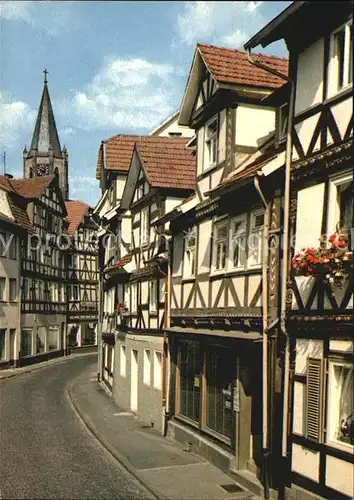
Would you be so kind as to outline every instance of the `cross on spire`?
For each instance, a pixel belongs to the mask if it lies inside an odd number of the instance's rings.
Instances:
[[[47,83],[47,76],[48,72],[46,69],[43,71],[44,75],[44,83]]]

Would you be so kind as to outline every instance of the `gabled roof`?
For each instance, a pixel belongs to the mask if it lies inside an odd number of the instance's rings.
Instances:
[[[12,184],[13,180],[6,177],[7,176],[0,175],[0,187],[6,191],[6,195],[8,203],[13,218],[8,217],[6,214],[0,213],[0,219],[22,227],[22,228],[31,230],[32,226],[30,221],[26,210],[27,206],[27,200],[18,194],[16,190]]]
[[[136,149],[149,183],[152,188],[174,188],[194,190],[196,179],[196,159],[192,150],[186,147],[189,138],[179,138],[153,137],[152,136],[140,138],[136,143]]]
[[[208,69],[217,82],[266,88],[273,89],[280,87],[284,84],[283,80],[253,65],[248,61],[246,52],[234,49],[224,48],[202,44],[197,46]],[[255,60],[273,68],[282,73],[288,74],[288,59],[262,54],[252,54]]]
[[[31,144],[30,151],[36,150],[40,153],[48,153],[50,149],[51,149],[55,157],[61,157],[61,149],[57,130],[47,84],[45,81],[41,100]]]
[[[28,179],[11,179],[11,183],[16,192],[22,196],[26,198],[37,198],[41,196],[46,188],[51,184],[55,177],[55,175],[47,175],[49,176],[36,177]]]
[[[214,79],[216,84],[216,88],[223,88],[235,90],[239,89],[257,91],[263,93],[263,96],[284,85],[285,81],[251,64],[248,60],[246,52],[238,50],[203,44],[197,44],[192,63],[180,111],[179,125],[189,125],[190,119],[195,101],[199,92],[200,82],[206,68]],[[282,73],[288,74],[288,60],[283,58],[261,54],[253,54],[254,59],[272,67]]]
[[[78,228],[83,220],[89,209],[89,205],[81,201],[72,200],[70,201],[66,201],[65,204],[67,211],[67,219],[69,223],[67,230],[67,234],[71,237]]]
[[[100,179],[102,169],[117,171],[128,172],[133,151],[135,143],[139,136],[135,135],[118,134],[101,142],[98,154],[96,173],[96,179]]]

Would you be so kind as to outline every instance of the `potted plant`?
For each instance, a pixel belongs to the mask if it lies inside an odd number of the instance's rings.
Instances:
[[[316,248],[312,247],[308,248],[304,248],[293,257],[292,262],[292,268],[296,270],[299,275],[304,276],[321,277],[324,283],[329,285],[332,289],[337,288],[341,289],[344,283],[349,277],[353,261],[353,252],[349,251],[348,246],[348,239],[343,233],[337,232],[329,236],[327,247],[325,241],[321,240],[320,246]]]

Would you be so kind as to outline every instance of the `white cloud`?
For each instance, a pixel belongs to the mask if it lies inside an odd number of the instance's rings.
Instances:
[[[163,120],[173,112],[175,107],[174,100],[176,90],[175,79],[177,74],[172,65],[153,63],[143,59],[135,58],[130,59],[108,58],[102,68],[94,77],[91,83],[76,93],[73,98],[66,101],[59,107],[65,115],[74,117],[75,126],[88,130],[92,130],[96,128],[109,129],[115,128],[134,129],[149,129]]]
[[[27,1],[1,0],[0,5],[0,18],[4,20],[13,21],[21,21],[29,24],[35,28],[40,28],[46,31],[50,36],[56,36],[74,27],[76,23],[75,17],[70,14],[70,9],[74,2],[46,1]]]
[[[197,1],[185,3],[183,11],[178,17],[177,24],[177,28],[180,40],[188,45],[193,45],[198,42],[209,43],[237,48],[242,48],[242,44],[246,41],[255,28],[261,25],[261,18],[257,9],[264,2],[252,1],[227,2]]]
[[[9,148],[13,148],[25,132],[28,136],[33,129],[35,119],[36,115],[36,111],[31,109],[29,105],[21,101],[16,101],[10,102],[4,95],[0,93],[0,114],[1,118],[0,131],[0,146],[1,150]]]

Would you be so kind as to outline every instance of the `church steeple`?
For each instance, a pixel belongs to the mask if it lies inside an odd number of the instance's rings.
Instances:
[[[27,178],[53,174],[58,175],[60,187],[63,193],[64,199],[68,199],[68,156],[67,152],[61,149],[60,143],[48,89],[48,85],[47,77],[48,71],[44,69],[44,85],[36,122],[29,151],[24,150],[23,154],[24,160],[24,177]]]
[[[36,150],[39,154],[48,153],[50,149],[51,149],[55,157],[61,157],[61,150],[60,143],[56,126],[47,84],[47,70],[44,70],[44,85],[40,104],[30,150]]]

